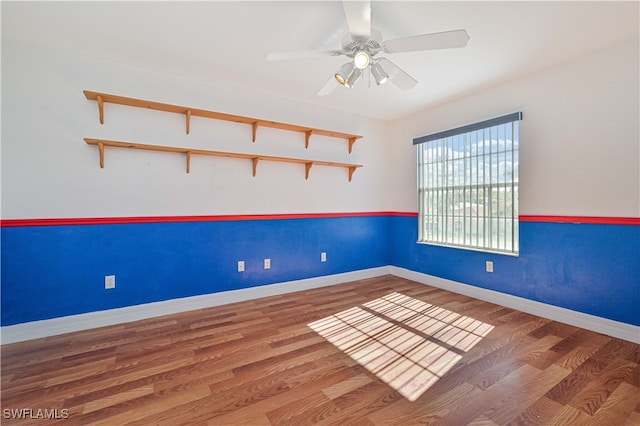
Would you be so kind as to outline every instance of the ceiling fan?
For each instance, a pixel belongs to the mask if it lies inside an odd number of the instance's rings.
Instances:
[[[339,84],[351,89],[360,79],[367,70],[378,86],[390,81],[403,90],[411,89],[418,82],[413,77],[385,57],[375,57],[380,53],[390,54],[417,51],[465,47],[470,37],[464,29],[418,35],[383,41],[380,32],[371,28],[371,1],[352,1],[344,0],[342,3],[349,31],[344,37],[342,43],[342,48],[338,50],[315,50],[271,53],[267,55],[267,61],[274,61],[325,56],[346,56],[351,60],[342,65],[320,90],[318,95],[329,95]]]

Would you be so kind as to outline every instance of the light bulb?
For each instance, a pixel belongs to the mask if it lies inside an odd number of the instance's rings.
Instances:
[[[355,67],[361,70],[365,68],[369,65],[370,61],[370,59],[369,54],[365,51],[361,50],[356,53],[353,60],[353,63]]]
[[[387,82],[389,78],[389,75],[382,69],[381,65],[377,63],[373,63],[371,66],[371,72],[377,85],[381,85]]]
[[[340,68],[334,75],[335,78],[340,84],[345,85],[349,76],[353,72],[354,68],[353,64],[350,62],[343,64]]]

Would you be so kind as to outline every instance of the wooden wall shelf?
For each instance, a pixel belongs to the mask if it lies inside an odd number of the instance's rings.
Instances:
[[[84,90],[84,93],[87,99],[97,101],[99,109],[99,119],[101,124],[104,124],[104,103],[111,103],[129,106],[182,114],[186,116],[186,133],[189,134],[191,117],[195,116],[240,123],[251,125],[253,129],[253,142],[255,142],[258,128],[261,126],[302,133],[305,135],[305,147],[308,148],[311,135],[315,134],[325,136],[344,139],[348,142],[348,152],[352,153],[352,148],[356,141],[363,136],[344,133],[277,122],[211,111],[150,101],[102,93]]]
[[[89,138],[84,138],[85,142],[90,145],[94,145],[98,146],[100,157],[100,167],[104,168],[105,160],[105,156],[104,152],[106,147],[123,148],[152,151],[168,152],[184,154],[186,159],[186,173],[190,172],[191,155],[200,155],[235,158],[246,159],[251,160],[253,164],[253,176],[256,176],[258,163],[261,161],[273,161],[300,164],[305,164],[305,179],[308,179],[310,170],[314,165],[338,167],[342,167],[348,169],[348,178],[351,182],[353,174],[357,168],[363,167],[362,165],[321,161],[316,160],[259,155],[196,149],[154,145]]]

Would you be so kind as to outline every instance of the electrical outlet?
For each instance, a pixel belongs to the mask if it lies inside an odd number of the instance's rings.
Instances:
[[[271,265],[271,263],[270,259],[266,258],[268,259],[264,259],[264,269],[270,269]]]
[[[486,261],[486,271],[489,272],[494,272],[493,263],[492,261]]]
[[[321,252],[321,262],[326,262],[327,259],[326,252]]]
[[[237,264],[237,268],[238,272],[244,272],[245,270],[245,262],[243,261],[238,261]]]
[[[114,289],[115,287],[115,275],[108,275],[110,276],[105,276],[105,289]]]

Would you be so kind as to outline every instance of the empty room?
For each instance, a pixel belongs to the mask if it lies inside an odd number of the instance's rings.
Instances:
[[[1,1],[1,178],[0,293],[1,423],[5,425],[236,425],[639,425],[640,417],[640,1],[497,1],[371,1],[56,2]]]

